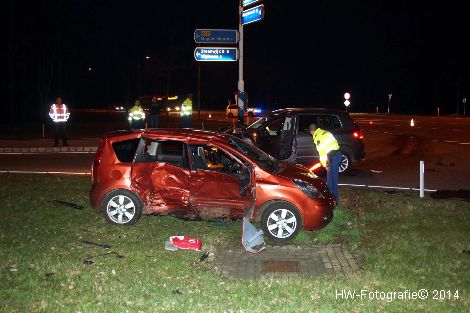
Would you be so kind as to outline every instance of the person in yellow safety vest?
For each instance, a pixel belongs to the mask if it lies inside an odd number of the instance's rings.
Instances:
[[[309,131],[313,137],[313,140],[319,155],[322,166],[326,168],[327,172],[327,184],[330,191],[334,196],[336,205],[340,204],[339,203],[338,182],[339,171],[339,167],[341,162],[342,156],[339,145],[336,139],[333,134],[325,130],[318,128],[316,124],[312,123],[309,127]]]
[[[131,129],[141,129],[145,128],[145,113],[142,107],[141,108],[140,100],[136,100],[133,107],[130,109],[128,119],[129,120]]]
[[[181,106],[181,111],[182,127],[185,128],[190,128],[191,126],[192,112],[192,94],[188,94],[187,98],[184,100]]]

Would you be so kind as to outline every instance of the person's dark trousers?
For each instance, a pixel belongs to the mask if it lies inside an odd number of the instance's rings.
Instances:
[[[158,128],[159,120],[159,115],[150,115],[150,127],[153,128]]]
[[[338,186],[339,168],[342,157],[341,151],[337,151],[330,159],[329,157],[329,164],[327,168],[327,185],[330,191],[334,196],[335,199],[336,205],[339,205],[339,195]]]
[[[131,129],[144,129],[145,127],[144,120],[133,120],[131,123]]]
[[[185,128],[191,128],[191,115],[184,115],[180,118],[182,118],[182,127]]]
[[[54,123],[55,128],[55,132],[54,145],[57,146],[58,146],[60,137],[62,138],[63,146],[67,146],[68,145],[67,140],[66,131],[65,133],[66,127],[66,123],[64,122],[58,122]]]

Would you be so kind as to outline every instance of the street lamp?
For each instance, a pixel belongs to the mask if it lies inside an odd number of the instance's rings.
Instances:
[[[388,101],[387,114],[390,114],[390,106],[392,95],[392,93],[388,94]]]

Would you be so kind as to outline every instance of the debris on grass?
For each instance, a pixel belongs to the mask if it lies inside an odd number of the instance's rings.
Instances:
[[[200,258],[200,262],[204,261],[205,260],[209,257],[210,253],[210,251],[208,251],[204,253]]]
[[[114,255],[119,259],[125,258],[125,256],[121,255],[116,252],[112,251],[110,251],[105,253],[94,255],[96,256],[87,256],[83,261],[84,264],[87,265],[91,265],[95,263],[95,258],[97,257],[109,255]]]
[[[70,208],[71,208],[79,210],[83,210],[85,207],[81,205],[66,201],[54,199],[52,202],[66,206]]]
[[[16,264],[14,264],[10,266],[9,269],[11,272],[17,272],[18,270],[16,266]]]
[[[177,294],[182,295],[183,293],[178,289],[180,288],[177,288],[172,291],[173,294]]]
[[[108,244],[104,244],[92,242],[87,240],[79,240],[79,242],[89,245],[96,246],[96,247],[105,248],[107,249],[112,247],[112,246]]]
[[[49,278],[55,275],[55,273],[53,272],[49,272],[44,275],[46,276],[44,277]]]
[[[470,254],[470,249],[465,249],[461,252],[465,254]]]

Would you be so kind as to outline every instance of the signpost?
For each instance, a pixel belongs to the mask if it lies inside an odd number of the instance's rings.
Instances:
[[[262,0],[242,0],[242,6],[245,7],[258,2]]]
[[[241,24],[244,25],[259,21],[263,19],[264,17],[264,6],[265,5],[261,4],[259,5],[243,11],[242,14],[241,20]]]
[[[194,51],[194,56],[196,61],[237,61],[239,56],[237,48],[229,47],[197,47]]]
[[[239,35],[237,30],[225,29],[196,29],[194,33],[194,39],[196,43],[224,44],[234,44],[238,43],[239,39]]]

